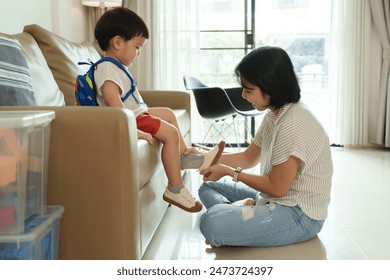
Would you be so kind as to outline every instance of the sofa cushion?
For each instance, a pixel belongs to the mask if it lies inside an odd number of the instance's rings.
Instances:
[[[59,89],[40,49],[37,43],[32,36],[26,33],[11,35],[0,33],[1,36],[18,40],[20,42],[21,48],[29,69],[32,82],[35,100],[38,106],[64,106],[64,100],[63,95]]]
[[[33,89],[30,75],[26,60],[23,55],[21,50],[20,43],[16,40],[7,38],[0,36],[0,106],[25,106],[36,105],[36,101],[34,97]]]
[[[64,95],[66,105],[75,105],[74,91],[75,89],[75,80],[77,75],[85,73],[88,69],[88,66],[76,64],[79,62],[91,60],[96,61],[100,59],[100,55],[92,43],[87,42],[78,44],[74,43],[51,32],[37,25],[28,25],[24,27],[24,31],[32,35],[37,42],[45,57],[47,62],[60,89]]]

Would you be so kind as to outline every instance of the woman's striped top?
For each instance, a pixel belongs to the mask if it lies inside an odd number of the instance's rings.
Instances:
[[[320,123],[303,103],[299,102],[297,103],[290,103],[283,106],[276,116],[271,110],[267,113],[255,137],[254,142],[261,149],[260,168],[260,175],[269,176],[272,171],[272,167],[287,161],[290,156],[298,157],[301,161],[300,166],[296,177],[291,187],[286,196],[279,198],[269,196],[262,192],[259,203],[270,200],[283,205],[292,206],[299,206],[306,215],[313,219],[320,220],[324,220],[327,216],[327,211],[330,201],[330,197],[333,169],[329,139],[327,134]]]

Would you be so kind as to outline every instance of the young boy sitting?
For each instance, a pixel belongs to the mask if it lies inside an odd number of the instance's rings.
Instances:
[[[130,90],[132,83],[128,76],[121,69],[111,62],[102,62],[97,67],[94,74],[95,83],[98,90],[97,99],[100,106],[107,106],[131,109],[135,116],[138,130],[138,137],[152,143],[154,136],[163,144],[161,153],[162,161],[168,180],[168,185],[163,196],[164,200],[189,212],[199,212],[202,208],[202,204],[192,196],[189,190],[184,186],[181,175],[181,169],[192,168],[204,169],[216,163],[224,148],[224,142],[222,142],[212,150],[204,154],[193,148],[187,147],[180,132],[176,117],[171,109],[162,107],[149,108],[144,102],[137,88],[123,103],[121,99]],[[133,65],[149,37],[149,32],[145,23],[137,14],[126,8],[121,7],[106,11],[96,24],[95,31],[95,36],[100,47],[104,52],[104,56],[114,58],[126,67]]]

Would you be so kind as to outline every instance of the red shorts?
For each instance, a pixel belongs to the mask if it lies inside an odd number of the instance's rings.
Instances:
[[[146,112],[136,117],[136,120],[137,128],[142,131],[149,133],[153,136],[155,136],[155,135],[159,129],[161,124],[161,119],[157,117],[153,116]]]

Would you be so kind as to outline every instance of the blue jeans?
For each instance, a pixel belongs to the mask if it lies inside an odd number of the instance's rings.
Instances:
[[[207,211],[201,216],[200,225],[200,229],[205,238],[215,246],[241,246],[262,247],[277,246],[291,244],[309,240],[319,233],[323,225],[324,221],[313,220],[303,213],[299,207],[284,206],[271,201],[263,205],[249,206],[237,206],[230,203],[247,198],[252,198],[255,200],[260,193],[242,183],[237,183],[227,178],[223,178],[216,182],[204,182],[200,187],[199,192],[199,196]]]

